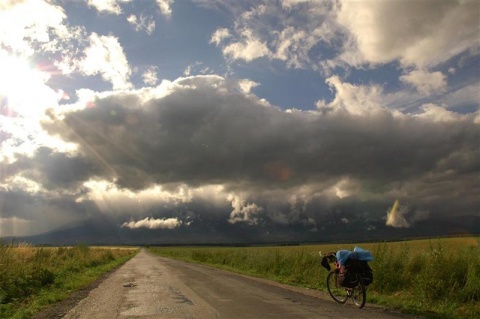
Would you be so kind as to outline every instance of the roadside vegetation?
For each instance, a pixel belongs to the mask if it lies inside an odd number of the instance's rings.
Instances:
[[[383,305],[389,308],[424,316],[428,318],[452,319],[480,318],[480,237],[464,237],[398,242],[344,244],[338,245],[317,245],[262,247],[156,247],[148,248],[153,253],[171,258],[210,265],[228,270],[265,278],[288,284],[326,291],[326,277],[328,272],[320,266],[319,250],[325,253],[342,249],[352,249],[356,245],[371,251],[375,259],[370,264],[374,272],[374,282],[368,287],[367,302]]]
[[[48,305],[66,298],[70,293],[86,286],[106,272],[115,268],[130,259],[138,252],[137,248],[99,248],[82,245],[71,247],[35,247],[24,244],[4,244],[0,239],[0,318],[28,318]]]

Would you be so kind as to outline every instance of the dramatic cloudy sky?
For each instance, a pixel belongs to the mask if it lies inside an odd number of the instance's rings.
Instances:
[[[334,216],[343,224],[362,221],[366,231],[374,232],[378,222],[391,227],[415,227],[417,221],[455,216],[480,215],[480,110],[480,2],[476,0],[389,1],[347,0],[8,0],[0,2],[0,236],[37,234],[85,220],[109,220],[118,228],[150,228],[160,232],[215,223],[252,229],[273,226],[303,227],[311,232],[322,232],[325,216]]]

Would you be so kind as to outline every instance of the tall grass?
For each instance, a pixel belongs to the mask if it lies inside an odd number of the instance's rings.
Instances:
[[[469,318],[480,317],[480,252],[479,247],[467,247],[447,248],[440,242],[431,242],[429,248],[419,252],[414,250],[416,246],[406,244],[400,249],[391,248],[386,244],[378,245],[374,251],[375,260],[372,264],[376,280],[372,286],[375,300],[384,304],[392,304],[401,309],[418,313],[427,312],[433,312],[433,317],[440,318]]]
[[[63,247],[58,248],[48,247],[34,247],[24,244],[4,244],[0,239],[0,318],[20,318],[27,317],[47,304],[62,299],[71,291],[91,282],[101,273],[130,258],[135,254],[136,250],[97,248],[92,248],[82,245],[69,248]]]
[[[471,318],[480,317],[480,250],[477,239],[473,238],[429,240],[396,243],[358,244],[363,248],[370,249],[376,259],[370,264],[374,272],[374,281],[368,288],[368,301],[377,303],[405,311],[424,315],[431,318]],[[214,247],[203,248],[199,247],[185,248],[178,247],[150,248],[153,252],[161,255],[193,262],[198,262],[294,285],[317,289],[325,290],[327,271],[320,266],[319,250],[326,252],[342,249],[352,249],[354,244],[349,245],[328,245],[277,247],[220,248]]]

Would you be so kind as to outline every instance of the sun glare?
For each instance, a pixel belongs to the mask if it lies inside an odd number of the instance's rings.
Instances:
[[[41,116],[48,107],[53,107],[57,103],[56,94],[46,83],[50,77],[48,73],[42,72],[30,66],[27,60],[23,58],[12,56],[4,52],[0,51],[0,70],[3,70],[0,74],[0,105],[7,108],[24,117],[36,117]]]
[[[0,50],[0,115],[1,119],[0,128],[9,138],[0,142],[0,161],[7,159],[10,162],[15,160],[16,154],[32,154],[40,145],[48,145],[64,151],[75,150],[76,146],[70,143],[66,143],[55,137],[49,136],[42,128],[40,123],[45,115],[45,111],[50,108],[56,108],[60,99],[59,94],[49,87],[48,82],[50,74],[39,70],[32,66],[26,58],[8,54],[5,50]]]

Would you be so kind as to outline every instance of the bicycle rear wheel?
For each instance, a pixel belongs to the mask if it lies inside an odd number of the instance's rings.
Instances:
[[[357,273],[356,275],[358,280],[358,285],[353,288],[352,295],[351,297],[355,305],[359,308],[363,308],[365,304],[366,300],[366,289],[363,280],[362,276]]]
[[[327,278],[327,288],[329,293],[334,300],[339,303],[343,304],[347,301],[348,297],[346,292],[345,287],[340,286],[338,283],[337,277],[337,273],[335,270],[330,272]]]

